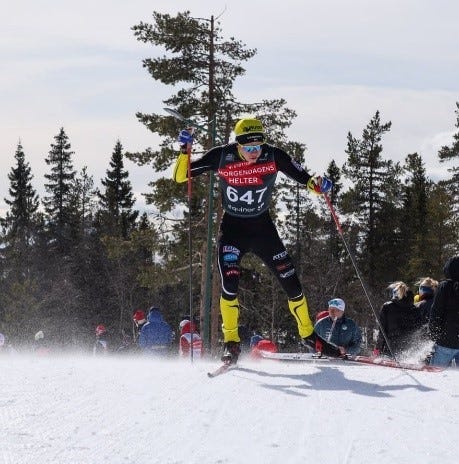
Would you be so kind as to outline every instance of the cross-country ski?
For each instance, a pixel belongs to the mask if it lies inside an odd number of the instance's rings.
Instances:
[[[348,356],[341,358],[325,356],[319,356],[309,353],[279,353],[263,352],[262,350],[261,354],[264,359],[295,362],[324,363],[329,363],[333,362],[343,365],[347,363],[357,363],[377,366],[419,371],[434,372],[440,372],[444,370],[443,368],[421,364],[401,362],[388,359],[365,356]]]

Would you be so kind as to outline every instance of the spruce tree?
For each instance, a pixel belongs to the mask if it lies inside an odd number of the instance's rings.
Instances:
[[[38,208],[39,204],[38,196],[31,182],[33,177],[29,163],[25,161],[25,156],[21,142],[19,142],[15,154],[16,165],[12,167],[8,177],[10,182],[9,197],[4,199],[9,208],[5,216],[1,221],[3,231],[0,255],[1,276],[0,281],[0,331],[6,330],[10,337],[16,342],[23,341],[22,337],[27,334],[26,326],[34,319],[33,311],[39,300],[41,277],[38,270],[39,257],[36,252],[40,233]]]
[[[51,234],[51,238],[56,240],[57,249],[62,252],[67,252],[71,245],[72,236],[76,234],[72,228],[75,224],[75,218],[73,189],[76,172],[73,167],[71,145],[63,127],[61,128],[57,136],[54,137],[55,143],[51,144],[51,149],[48,156],[45,160],[46,164],[50,167],[50,173],[44,175],[48,182],[44,184],[48,196],[44,197],[43,202],[46,214],[46,218]]]
[[[139,212],[133,209],[135,202],[134,196],[129,178],[129,173],[124,169],[123,154],[123,148],[121,142],[118,140],[115,145],[110,162],[110,168],[106,172],[106,177],[100,181],[104,188],[104,192],[98,192],[101,220],[100,224],[106,234],[127,239],[134,228]]]
[[[39,206],[39,201],[38,196],[31,183],[33,177],[29,163],[26,161],[22,145],[19,141],[15,154],[16,166],[12,168],[8,176],[10,183],[9,191],[10,197],[3,200],[10,208],[5,217],[2,221],[2,225],[6,232],[6,239],[10,247],[17,247],[18,251],[22,254],[26,253],[26,250],[32,246],[32,238],[35,225],[35,214]]]

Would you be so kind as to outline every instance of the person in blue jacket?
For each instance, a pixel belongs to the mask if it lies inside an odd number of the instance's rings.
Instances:
[[[147,317],[147,323],[142,328],[138,339],[138,343],[140,347],[145,353],[159,355],[164,355],[169,353],[173,338],[173,332],[171,327],[164,319],[158,307],[151,307]]]
[[[321,339],[333,346],[337,349],[336,354],[342,357],[349,355],[354,356],[359,354],[361,350],[362,337],[360,327],[352,320],[344,315],[345,303],[341,298],[334,298],[328,302],[328,314],[318,319],[314,327],[314,331],[318,336],[316,343],[316,352],[322,352]]]

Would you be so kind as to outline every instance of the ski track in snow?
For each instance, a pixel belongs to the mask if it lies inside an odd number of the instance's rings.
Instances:
[[[394,464],[452,464],[457,462],[454,441],[459,426],[458,386],[459,370],[450,370],[440,373],[412,372],[362,365],[335,365],[242,360],[239,368],[210,380],[206,373],[218,366],[219,361],[183,360],[162,361],[143,358],[98,358],[79,356],[61,356],[37,358],[22,356],[0,357],[0,464],[209,464],[270,463],[294,464],[314,461],[326,464]]]

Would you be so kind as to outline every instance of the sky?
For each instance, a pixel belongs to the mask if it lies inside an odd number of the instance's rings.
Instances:
[[[405,371],[378,366],[317,363],[284,363],[268,360],[258,362],[241,359],[239,368],[210,380],[205,373],[219,365],[217,361],[196,360],[192,365],[189,360],[161,361],[143,358],[95,358],[87,356],[58,355],[42,358],[23,355],[0,357],[1,386],[0,391],[0,463],[5,464],[193,464],[294,464],[311,462],[329,464],[457,464],[456,436],[459,426],[458,369],[436,373]]]
[[[32,183],[42,197],[48,167],[44,161],[60,128],[64,127],[72,146],[74,165],[79,172],[85,165],[98,186],[106,173],[115,143],[119,139],[127,151],[137,151],[157,147],[158,138],[136,119],[135,112],[163,114],[163,102],[174,90],[154,81],[142,66],[142,59],[163,56],[164,51],[137,41],[130,28],[142,21],[152,23],[152,10],[173,15],[188,10],[197,18],[218,17],[224,38],[234,37],[257,51],[255,57],[245,63],[246,74],[236,82],[234,90],[239,101],[284,98],[297,115],[288,132],[289,138],[307,145],[306,165],[311,172],[323,173],[333,158],[339,165],[344,164],[347,133],[360,137],[364,128],[379,109],[382,123],[392,121],[392,130],[383,137],[383,157],[402,162],[408,153],[417,152],[424,158],[428,176],[437,181],[447,175],[447,165],[438,163],[437,152],[441,146],[451,144],[456,122],[455,105],[459,98],[459,48],[457,44],[457,23],[459,3],[455,0],[286,0],[279,2],[228,0],[155,0],[108,0],[69,2],[50,0],[19,0],[12,2],[0,1],[5,7],[0,18],[0,129],[0,215],[5,209],[4,197],[8,195],[8,174],[14,164],[14,155],[19,140],[35,177]],[[150,166],[139,167],[126,160],[138,207],[145,208],[142,193],[148,192],[147,183],[157,175]]]

